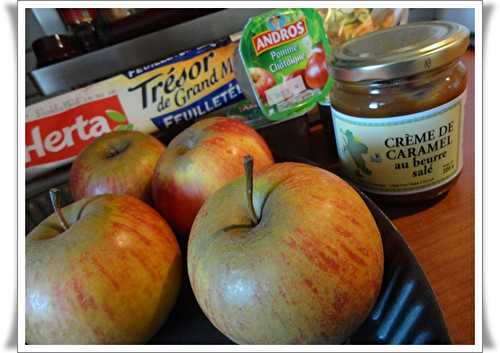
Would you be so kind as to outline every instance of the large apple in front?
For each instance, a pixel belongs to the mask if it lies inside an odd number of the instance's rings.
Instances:
[[[198,121],[175,137],[170,143],[160,158],[155,171],[152,184],[154,205],[166,219],[179,237],[186,238],[189,234],[193,220],[205,200],[218,189],[236,177],[243,175],[244,171],[241,161],[244,155],[249,154],[254,155],[256,171],[266,167],[273,163],[272,155],[265,141],[254,129],[237,120],[223,117],[215,117]]]
[[[188,244],[188,270],[190,282],[199,305],[210,320],[219,330],[236,343],[245,344],[340,344],[366,319],[377,298],[383,274],[383,248],[378,228],[369,210],[356,191],[336,175],[322,169],[298,163],[279,163],[255,175],[253,197],[246,198],[246,179],[242,177],[225,186],[210,197],[200,210],[193,225]],[[249,211],[248,200],[252,200],[255,210],[255,222]]]
[[[117,131],[100,136],[83,150],[77,157],[73,163],[70,172],[70,188],[72,196],[75,201],[86,197],[109,193],[118,194],[125,194],[136,197],[147,202],[151,202],[151,180],[157,162],[165,147],[162,143],[151,135],[136,131]]]
[[[26,238],[26,339],[29,344],[120,344],[145,343],[159,329],[175,303],[180,288],[182,263],[179,246],[173,233],[168,225],[156,211],[143,202],[130,196],[104,195],[83,199],[60,210],[69,227],[65,231],[55,213],[37,226]]]

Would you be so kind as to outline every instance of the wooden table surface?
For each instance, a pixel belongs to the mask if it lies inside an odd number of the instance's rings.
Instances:
[[[404,237],[425,272],[438,299],[453,343],[458,344],[474,344],[474,338],[474,102],[474,51],[469,49],[462,59],[468,69],[468,91],[465,114],[464,135],[464,163],[463,170],[457,182],[445,196],[437,201],[415,207],[391,207],[380,205]],[[311,135],[312,158],[322,163],[327,163],[331,156],[325,143],[321,128],[312,128]]]
[[[386,212],[403,235],[426,273],[437,296],[445,318],[452,341],[457,344],[474,344],[474,194],[474,73],[474,52],[470,49],[463,58],[468,70],[468,89],[465,113],[464,136],[464,163],[463,170],[456,184],[445,197],[427,208],[406,214],[398,214],[397,210],[385,209]]]

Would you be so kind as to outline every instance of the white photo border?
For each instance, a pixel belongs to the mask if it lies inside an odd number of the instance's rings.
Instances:
[[[298,8],[319,8],[333,5],[337,8],[368,7],[373,8],[473,8],[475,15],[475,136],[475,278],[474,282],[475,310],[474,328],[475,332],[475,343],[471,345],[376,346],[372,345],[355,346],[343,345],[244,345],[236,346],[214,345],[26,345],[25,339],[25,239],[23,231],[25,227],[25,122],[23,118],[18,119],[18,233],[18,256],[18,352],[196,352],[279,352],[283,351],[294,352],[393,352],[405,351],[410,352],[482,352],[482,337],[483,259],[482,254],[483,176],[482,151],[483,139],[482,100],[483,46],[482,1],[475,1],[316,1],[219,1],[215,2],[197,1],[101,1],[97,2],[81,1],[18,1],[18,117],[25,117],[25,10],[32,8],[85,8],[91,5],[94,8],[108,8],[113,7],[138,8],[273,8],[286,6]]]

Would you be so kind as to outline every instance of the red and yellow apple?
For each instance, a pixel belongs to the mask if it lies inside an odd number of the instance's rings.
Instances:
[[[265,103],[267,102],[267,98],[265,92],[269,89],[276,85],[276,82],[271,72],[270,72],[265,69],[257,67],[249,68],[249,73],[254,86],[257,93],[260,97],[261,101]]]
[[[205,200],[218,189],[236,177],[243,175],[244,171],[241,161],[244,155],[250,154],[254,156],[256,170],[260,170],[273,163],[272,155],[265,141],[255,130],[241,122],[234,119],[219,117],[215,117],[198,121],[175,137],[170,143],[159,160],[152,180],[153,198],[155,207],[165,218],[179,237],[181,242],[188,236],[195,216]]]
[[[144,343],[153,336],[167,317],[175,302],[180,288],[182,265],[180,249],[175,237],[169,226],[155,210],[136,198],[124,195],[101,195],[80,200],[60,210],[67,225],[62,225],[56,213],[51,215],[30,232],[26,239],[26,339],[29,344],[121,344]]]
[[[239,178],[220,189],[208,199],[198,213],[191,231],[188,247],[188,272],[191,285],[199,305],[215,327],[236,343],[243,344],[336,344],[344,342],[362,323],[368,315],[377,298],[383,275],[383,250],[379,230],[368,208],[356,191],[340,178],[330,172],[308,165],[293,163],[278,163],[255,175],[252,192],[247,193],[245,177]],[[253,206],[255,210],[255,216],[250,212]]]
[[[153,136],[136,131],[115,131],[101,136],[91,143],[77,156],[70,170],[70,190],[75,201],[86,197],[109,193],[118,194],[125,194],[139,198],[147,202],[151,202],[151,181],[155,166],[164,149],[164,145]]]

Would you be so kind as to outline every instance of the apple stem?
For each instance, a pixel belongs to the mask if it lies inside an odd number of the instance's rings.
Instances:
[[[255,226],[258,222],[258,218],[256,214],[253,202],[253,160],[252,156],[248,155],[244,157],[244,165],[246,180],[246,193],[247,197],[248,207],[250,211],[250,217],[253,225]]]
[[[65,219],[61,210],[61,203],[60,190],[57,188],[51,188],[49,191],[50,198],[52,206],[57,216],[62,227],[65,231],[69,229],[69,225],[66,219]]]

